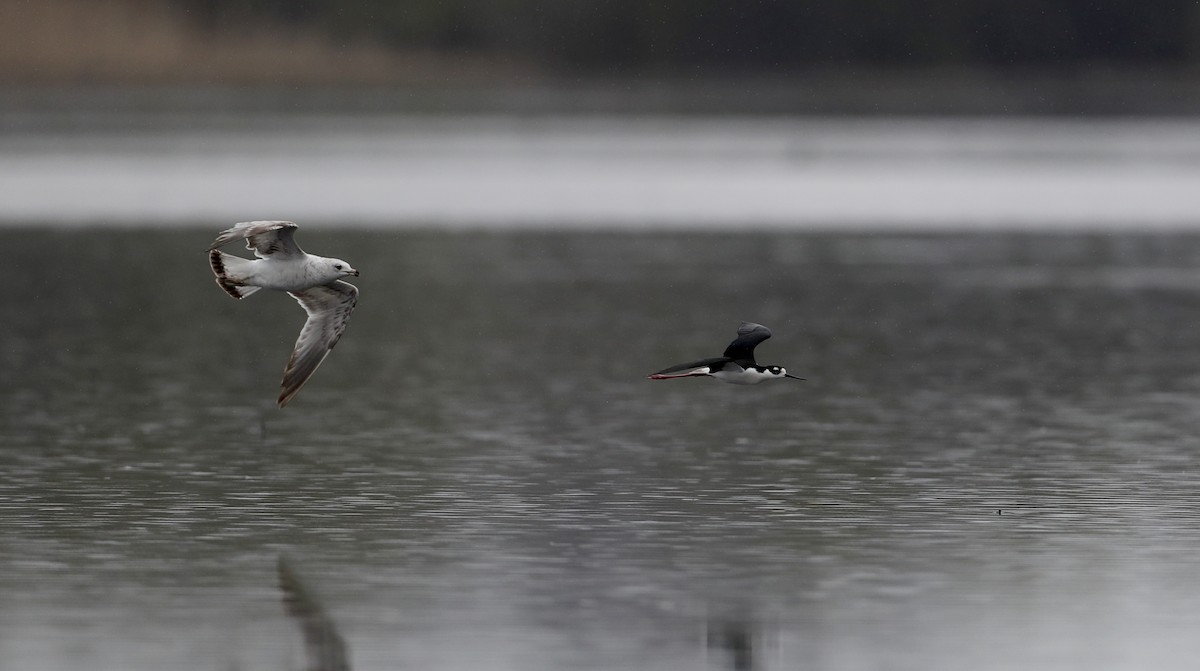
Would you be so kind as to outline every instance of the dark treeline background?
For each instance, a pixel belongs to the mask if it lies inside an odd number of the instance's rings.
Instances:
[[[1200,3],[1195,0],[906,0],[808,0],[803,2],[770,0],[402,0],[173,0],[200,23],[214,29],[249,20],[266,20],[318,30],[345,42],[368,39],[388,46],[502,54],[556,69],[636,71],[685,76],[697,70],[779,72],[813,67],[878,66],[1054,67],[1115,66],[1180,68],[1200,64]]]

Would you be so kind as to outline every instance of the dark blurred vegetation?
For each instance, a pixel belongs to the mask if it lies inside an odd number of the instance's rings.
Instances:
[[[624,71],[688,77],[697,72],[783,72],[813,67],[962,66],[979,68],[1113,66],[1194,66],[1200,61],[1200,3],[1195,0],[1013,0],[965,2],[961,0],[806,0],[368,0],[172,0],[211,29],[257,18],[322,31],[341,41],[367,40],[395,47],[504,54],[553,71]]]
[[[823,113],[1002,113],[1195,114],[1200,108],[1200,0],[907,0],[425,0],[0,0],[0,108],[25,101],[27,91],[87,87],[244,88],[268,95],[305,88],[356,90],[346,104],[417,110],[585,111]],[[49,97],[35,104],[50,108],[76,104]]]

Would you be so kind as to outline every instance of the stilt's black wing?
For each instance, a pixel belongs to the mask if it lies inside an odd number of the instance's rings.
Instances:
[[[727,357],[714,357],[672,366],[657,372],[653,375],[662,375],[704,367],[711,367],[717,364],[723,364],[732,361]]]
[[[731,360],[755,363],[754,350],[759,343],[771,337],[771,333],[768,328],[759,324],[744,321],[738,328],[738,337],[729,344],[723,356]]]

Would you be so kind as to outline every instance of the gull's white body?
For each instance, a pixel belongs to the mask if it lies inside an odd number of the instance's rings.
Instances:
[[[340,338],[356,303],[358,291],[353,285],[340,281],[342,277],[359,275],[358,271],[342,260],[306,254],[294,243],[293,235],[297,227],[294,223],[282,221],[241,222],[221,233],[209,249],[210,260],[218,285],[234,298],[244,298],[263,288],[287,292],[301,304],[308,316],[285,370],[278,402],[281,408],[288,403],[322,362]],[[251,260],[223,253],[216,248],[236,239],[245,239],[258,258]]]
[[[247,264],[239,268],[238,278],[246,285],[261,288],[289,292],[305,290],[314,286],[328,284],[343,277],[342,272],[329,272],[333,259],[303,253],[298,258],[279,259],[270,257],[253,260],[246,260]]]

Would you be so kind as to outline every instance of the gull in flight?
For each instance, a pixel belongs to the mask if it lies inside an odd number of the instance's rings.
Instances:
[[[300,303],[308,316],[285,368],[278,403],[281,408],[291,400],[328,355],[343,333],[357,300],[358,288],[340,279],[349,276],[358,276],[359,272],[340,259],[309,255],[299,248],[293,238],[298,225],[285,221],[253,221],[239,223],[220,233],[208,251],[217,284],[233,298],[242,299],[263,288],[287,292]],[[255,251],[256,261],[220,252],[217,248],[237,239],[245,239],[247,249]]]
[[[755,363],[754,350],[759,343],[771,337],[771,331],[766,327],[752,322],[742,322],[738,329],[738,337],[729,344],[722,356],[675,365],[648,376],[648,379],[659,380],[686,377],[710,376],[727,383],[743,385],[754,385],[767,380],[788,378],[801,380],[805,379],[787,373],[785,368],[775,365],[762,365]]]

